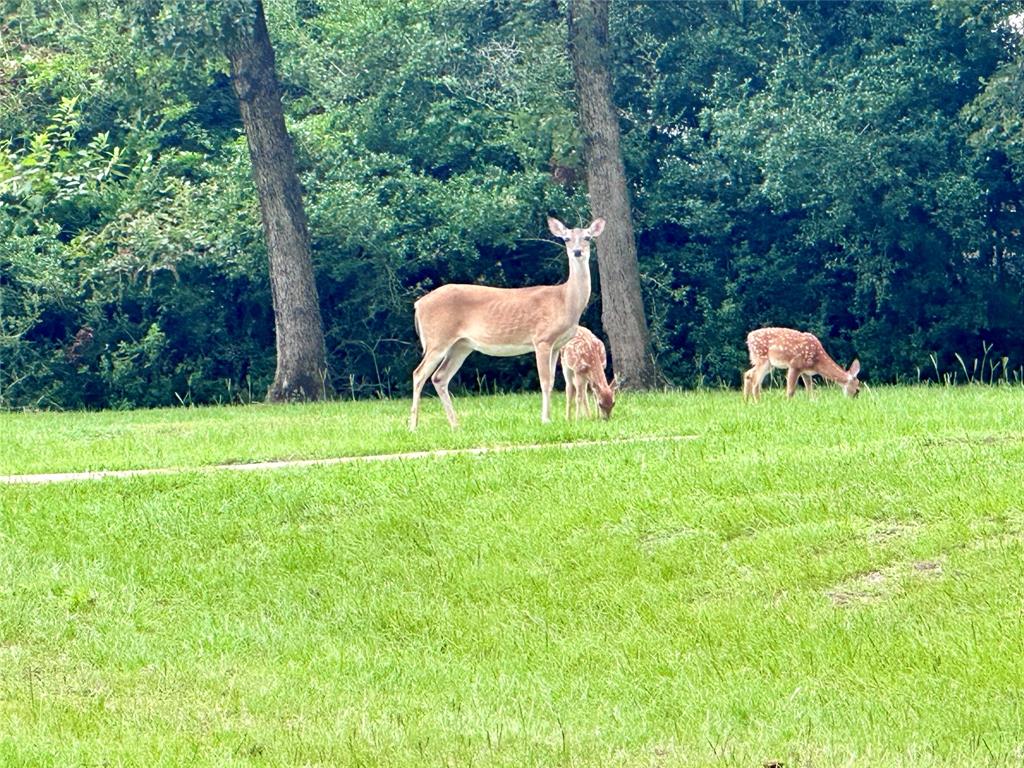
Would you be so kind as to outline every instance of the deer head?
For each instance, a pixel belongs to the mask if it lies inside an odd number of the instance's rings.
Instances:
[[[844,395],[848,397],[855,398],[859,393],[860,383],[857,377],[860,370],[860,364],[858,359],[855,359],[847,371],[847,379],[841,384]]]
[[[602,217],[595,219],[587,229],[569,229],[560,221],[552,217],[548,217],[547,222],[551,233],[565,242],[568,255],[572,258],[587,260],[590,254],[590,240],[600,235],[605,227],[605,221]]]

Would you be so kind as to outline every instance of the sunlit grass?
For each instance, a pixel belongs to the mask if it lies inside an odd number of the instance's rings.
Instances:
[[[409,401],[366,401],[277,406],[212,407],[89,413],[0,413],[0,428],[6,438],[0,442],[0,474],[60,471],[162,467],[193,467],[220,463],[375,454],[443,448],[608,438],[678,431],[700,406],[704,398],[663,398],[660,402],[675,414],[674,420],[658,413],[658,403],[646,395],[624,396],[622,410],[626,415],[606,423],[596,421],[566,422],[561,412],[564,401],[556,398],[555,422],[543,427],[540,423],[540,396],[535,394],[457,398],[456,403],[463,426],[457,431],[451,431],[435,398],[424,399],[418,432],[408,432]]]
[[[842,424],[869,434],[925,436],[928,430],[954,427],[996,433],[1020,428],[1022,390],[1017,387],[877,387],[850,404],[843,401],[835,389],[819,390],[809,401],[802,392],[784,408],[780,391],[770,391],[762,406],[745,406],[735,392],[713,390],[685,393],[621,394],[612,420],[567,422],[563,415],[564,398],[556,392],[553,424],[539,424],[540,397],[537,393],[456,398],[462,428],[451,431],[435,398],[425,398],[418,432],[407,430],[408,400],[340,402],[283,406],[231,406],[128,411],[0,413],[0,474],[164,467],[196,467],[223,463],[362,455],[447,448],[621,438],[640,435],[705,434],[710,438],[743,430],[771,437],[782,425],[806,435],[824,431],[826,441],[844,437],[835,433]],[[947,403],[958,404],[949,414]]]
[[[876,388],[851,402],[833,390],[787,402],[774,390],[758,405],[744,405],[733,391],[626,396],[610,422],[539,425],[537,395],[458,399],[464,429],[451,433],[435,400],[426,402],[420,432],[406,432],[407,402],[81,414],[3,414],[0,429],[17,431],[16,451],[4,442],[0,474],[387,452],[465,445],[553,442],[653,434],[694,434],[695,440],[566,448],[239,474],[211,473],[40,486],[0,486],[0,765],[758,766],[773,760],[796,766],[1019,765],[1024,755],[1022,567],[1024,522],[1019,468],[1024,464],[1024,398],[1018,388]]]

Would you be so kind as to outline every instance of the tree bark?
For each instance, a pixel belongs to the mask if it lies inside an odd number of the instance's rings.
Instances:
[[[568,48],[574,71],[579,119],[584,141],[584,157],[592,215],[606,218],[608,225],[598,246],[598,259],[602,304],[602,325],[609,339],[615,374],[622,388],[647,389],[658,385],[659,375],[654,362],[643,304],[631,209],[621,151],[619,122],[613,99],[609,60],[608,29],[609,0],[568,0]]]
[[[292,144],[285,125],[280,86],[276,76],[274,51],[269,38],[262,1],[256,0],[253,25],[234,24],[227,34],[226,51],[250,154],[253,176],[257,191],[269,262],[269,273],[275,323],[277,362],[275,377],[265,399],[274,402],[301,399],[322,399],[329,394],[323,333],[311,258],[307,225]]]

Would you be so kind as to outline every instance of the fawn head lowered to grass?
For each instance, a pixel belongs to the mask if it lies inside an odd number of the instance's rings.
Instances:
[[[542,395],[541,422],[550,423],[550,399],[559,351],[573,336],[582,313],[590,299],[591,279],[589,263],[591,239],[601,235],[606,221],[598,217],[586,228],[570,229],[556,219],[548,217],[550,232],[564,241],[569,264],[569,276],[565,283],[518,288],[500,288],[468,284],[448,284],[435,289],[415,302],[415,326],[424,351],[422,359],[413,374],[413,397],[409,426],[412,431],[417,427],[420,396],[427,379],[431,379],[453,429],[458,424],[447,385],[473,350],[494,356],[511,356],[535,352]]]
[[[561,350],[562,371],[566,381],[566,418],[569,419],[571,406],[575,402],[575,419],[579,418],[581,404],[586,416],[590,417],[589,389],[593,389],[601,416],[605,419],[609,418],[615,401],[615,381],[610,385],[607,380],[605,370],[607,359],[606,348],[602,341],[587,328],[579,326],[574,336]]]
[[[827,354],[818,338],[811,333],[785,328],[770,327],[751,331],[746,338],[752,367],[744,375],[743,389],[744,399],[751,398],[756,402],[759,398],[763,379],[772,367],[787,368],[787,397],[792,397],[796,389],[797,377],[802,378],[806,389],[810,390],[813,386],[811,378],[815,373],[840,384],[846,397],[857,397],[860,384],[857,378],[860,368],[859,361],[855,359],[848,370],[842,368]]]

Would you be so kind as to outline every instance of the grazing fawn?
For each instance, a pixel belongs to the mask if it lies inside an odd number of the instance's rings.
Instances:
[[[569,418],[571,405],[575,401],[575,419],[579,418],[581,403],[586,416],[590,417],[590,410],[588,389],[593,388],[601,416],[605,419],[609,418],[615,399],[614,378],[611,386],[607,381],[605,370],[607,356],[605,344],[586,327],[579,326],[574,336],[561,350],[562,371],[566,381],[566,418]]]
[[[550,399],[559,351],[572,337],[591,295],[590,240],[600,235],[605,226],[605,219],[597,218],[585,229],[570,229],[556,219],[548,217],[550,232],[564,241],[569,263],[569,276],[565,283],[519,288],[500,288],[469,284],[448,284],[435,289],[415,302],[415,326],[424,351],[422,359],[413,374],[413,397],[409,426],[412,431],[417,427],[420,396],[427,379],[431,379],[452,428],[458,425],[448,389],[449,382],[473,350],[494,356],[511,356],[535,352],[542,395],[541,422],[550,423]]]
[[[787,398],[794,395],[798,378],[802,378],[807,391],[813,387],[812,376],[818,374],[839,384],[847,397],[857,397],[860,383],[857,378],[860,368],[859,360],[854,360],[849,369],[845,370],[827,354],[818,338],[811,333],[785,328],[770,327],[751,331],[746,338],[752,367],[744,375],[743,389],[744,399],[752,398],[755,402],[759,399],[763,380],[773,366],[787,369]]]

